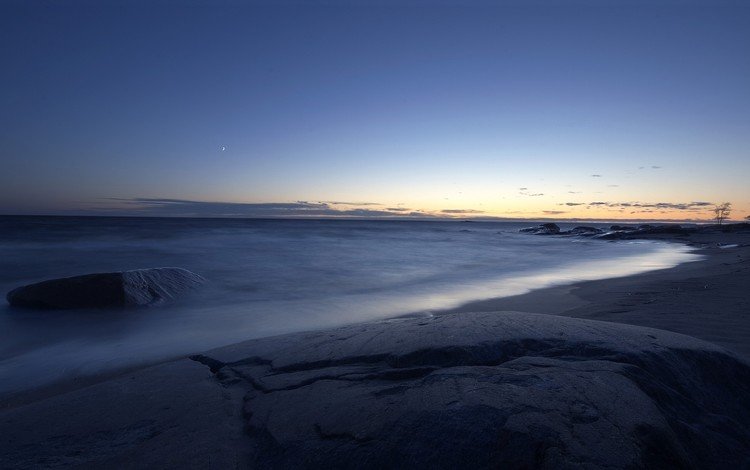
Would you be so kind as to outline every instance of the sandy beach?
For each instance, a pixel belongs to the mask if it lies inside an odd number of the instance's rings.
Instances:
[[[518,296],[475,302],[459,307],[451,312],[486,311],[516,311],[551,314],[651,327],[689,335],[717,344],[735,352],[750,360],[750,297],[747,290],[750,285],[750,233],[698,235],[676,241],[692,245],[705,259],[672,268],[625,277],[586,282],[538,290]]]
[[[542,289],[520,296],[476,302],[430,316],[420,314],[328,330],[253,340],[145,368],[86,379],[3,400],[0,421],[2,468],[69,467],[304,468],[375,468],[394,463],[382,456],[395,453],[400,466],[427,465],[439,467],[504,465],[508,467],[560,468],[575,462],[591,468],[726,466],[748,465],[750,435],[743,426],[750,418],[750,301],[745,288],[750,285],[750,233],[716,233],[677,240],[695,246],[703,260],[640,275]],[[434,449],[435,439],[443,439],[449,448]]]

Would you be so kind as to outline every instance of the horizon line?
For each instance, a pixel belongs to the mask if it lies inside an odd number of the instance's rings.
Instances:
[[[473,222],[550,222],[573,223],[579,222],[604,223],[679,223],[706,224],[715,223],[715,219],[640,219],[632,218],[628,219],[586,218],[552,218],[548,217],[528,218],[500,217],[489,216],[481,217],[451,217],[429,216],[354,216],[346,215],[334,216],[330,215],[322,216],[317,215],[303,216],[298,215],[285,216],[281,215],[259,217],[255,216],[203,215],[190,216],[184,215],[139,215],[117,214],[55,214],[49,213],[25,214],[12,214],[0,213],[0,217],[48,217],[71,218],[117,218],[140,219],[194,219],[237,220],[338,220],[365,221],[406,221]],[[749,223],[744,220],[726,219],[723,224],[740,223]]]

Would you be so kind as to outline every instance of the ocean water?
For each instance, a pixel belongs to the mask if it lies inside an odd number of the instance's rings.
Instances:
[[[0,293],[18,286],[47,279],[89,273],[167,266],[184,267],[207,278],[206,286],[175,301],[157,306],[126,310],[32,311],[0,306],[0,394],[37,387],[59,380],[157,361],[253,338],[397,316],[412,313],[428,315],[475,300],[515,295],[553,285],[628,275],[699,259],[682,245],[644,241],[608,241],[520,234],[518,229],[535,224],[500,222],[411,221],[187,219],[0,217]]]

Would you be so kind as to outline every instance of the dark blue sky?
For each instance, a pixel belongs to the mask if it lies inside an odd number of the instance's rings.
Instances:
[[[331,211],[398,208],[427,213],[468,210],[499,216],[703,217],[705,209],[658,211],[647,204],[733,201],[738,216],[750,211],[747,183],[750,173],[750,7],[740,2],[505,2],[468,6],[443,2],[387,2],[387,6],[334,2],[310,6],[231,2],[223,5],[173,2],[1,2],[0,6],[0,158],[0,213],[134,212],[156,213],[143,198],[188,200],[198,213],[200,203],[324,203]],[[157,212],[168,214],[170,205],[164,203]],[[206,213],[223,204],[205,204]],[[645,204],[641,210],[619,203]]]

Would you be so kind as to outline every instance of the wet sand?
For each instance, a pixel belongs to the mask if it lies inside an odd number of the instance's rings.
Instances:
[[[714,343],[733,351],[750,360],[750,233],[734,233],[730,234],[702,234],[675,241],[695,246],[705,259],[671,268],[626,277],[585,282],[543,289],[517,296],[473,302],[448,311],[452,312],[487,311],[516,311],[549,314],[651,327],[689,335]],[[739,245],[735,247],[719,248],[728,245]]]

